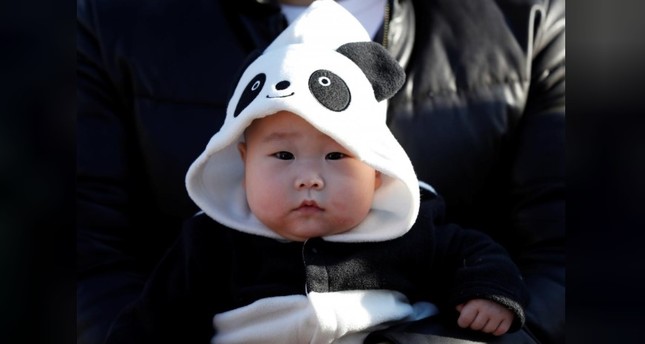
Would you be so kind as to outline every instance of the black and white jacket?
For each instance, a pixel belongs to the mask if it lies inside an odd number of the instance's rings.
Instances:
[[[121,316],[112,329],[111,343],[148,343],[159,342],[206,343],[217,333],[212,321],[230,336],[246,343],[330,342],[333,337],[346,332],[376,329],[377,322],[393,322],[411,320],[437,310],[448,314],[458,304],[473,298],[484,298],[503,304],[515,313],[514,330],[523,324],[527,292],[519,272],[502,247],[480,232],[442,223],[443,203],[439,197],[422,202],[418,220],[406,235],[388,241],[353,243],[331,242],[318,237],[304,242],[282,241],[232,230],[201,214],[188,221],[175,246],[171,248],[147,285],[141,298]],[[359,302],[371,312],[363,317],[351,308]],[[337,304],[343,309],[340,313],[329,313]],[[311,303],[320,311],[312,318]],[[379,309],[395,309],[388,314],[380,314]],[[341,313],[352,313],[351,318],[343,318]],[[391,302],[379,308],[379,302]]]

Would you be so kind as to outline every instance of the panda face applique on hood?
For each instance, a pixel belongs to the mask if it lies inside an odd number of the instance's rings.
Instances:
[[[366,31],[354,17],[334,1],[317,0],[297,19],[257,58],[244,71],[228,104],[226,118],[222,127],[211,139],[204,151],[189,168],[186,178],[187,189],[190,197],[207,215],[226,226],[248,233],[277,239],[281,238],[255,218],[248,206],[243,185],[244,165],[237,148],[245,130],[253,120],[274,114],[280,111],[288,111],[298,115],[322,132],[332,138],[362,161],[382,173],[382,184],[376,191],[372,206],[366,220],[348,232],[325,237],[324,240],[344,242],[381,241],[396,238],[408,231],[416,219],[419,206],[419,187],[411,162],[386,125],[387,100],[402,86],[405,76],[402,69],[380,44],[371,42]],[[329,31],[330,27],[343,35]]]

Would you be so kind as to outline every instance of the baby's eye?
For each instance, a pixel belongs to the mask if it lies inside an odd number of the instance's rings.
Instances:
[[[274,157],[281,160],[292,160],[294,159],[294,155],[292,153],[284,151],[280,151],[273,154]]]
[[[339,160],[343,158],[347,157],[347,155],[343,153],[339,152],[330,152],[332,153],[328,153],[325,158],[329,160]]]

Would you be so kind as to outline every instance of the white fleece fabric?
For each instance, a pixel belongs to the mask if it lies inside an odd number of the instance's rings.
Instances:
[[[406,297],[399,292],[384,290],[356,290],[326,293],[311,292],[306,296],[298,295],[268,298],[259,300],[247,306],[216,315],[212,321],[218,334],[212,339],[212,344],[269,344],[304,343],[317,344],[340,343],[361,343],[369,332],[380,328],[380,325],[386,323],[390,324],[402,321],[413,321],[433,315],[437,313],[437,307],[427,302],[421,302],[410,306]],[[240,324],[249,324],[241,327]]]

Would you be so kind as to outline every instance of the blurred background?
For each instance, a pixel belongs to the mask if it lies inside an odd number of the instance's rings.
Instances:
[[[0,343],[75,343],[75,292],[74,269],[75,264],[73,186],[74,182],[74,168],[75,46],[75,0],[22,0],[0,2]]]
[[[568,174],[567,222],[568,238],[567,293],[567,343],[642,343],[645,337],[642,324],[645,319],[642,282],[645,271],[645,138],[645,27],[642,17],[645,12],[645,2],[637,0],[600,1],[569,1],[567,5],[567,138]]]

